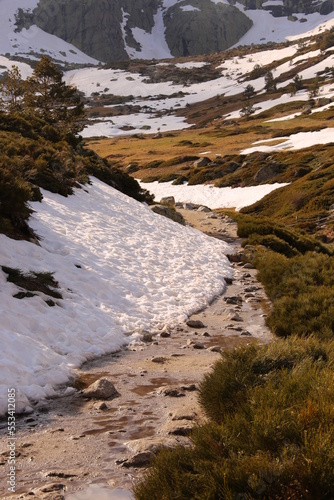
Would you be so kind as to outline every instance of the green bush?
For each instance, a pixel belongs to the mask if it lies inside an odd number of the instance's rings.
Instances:
[[[294,255],[298,252],[303,253],[310,251],[316,251],[326,253],[330,253],[330,249],[321,243],[318,239],[303,235],[298,231],[288,228],[271,218],[259,216],[251,216],[243,214],[237,214],[235,217],[238,223],[238,236],[248,239],[243,244],[259,241],[263,242],[258,244],[266,245],[268,242],[268,247],[280,253],[290,256]],[[264,238],[264,236],[271,236],[271,238]]]

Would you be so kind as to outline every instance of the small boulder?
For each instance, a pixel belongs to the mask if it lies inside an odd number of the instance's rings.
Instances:
[[[175,207],[175,198],[172,196],[169,196],[161,198],[160,202],[163,206],[164,205]]]
[[[94,399],[105,400],[117,397],[119,394],[112,382],[107,378],[101,378],[90,385],[82,391],[83,397],[90,399]]]
[[[167,358],[162,356],[156,356],[151,358],[151,361],[155,363],[164,364],[167,360]]]
[[[199,212],[207,213],[211,212],[211,209],[209,207],[205,206],[201,206],[196,210]]]
[[[203,157],[198,160],[195,161],[193,165],[194,168],[199,167],[206,166],[210,164],[211,163],[211,159],[207,157]]]
[[[195,342],[192,347],[195,349],[205,349],[205,345],[203,343],[199,342]]]
[[[122,466],[127,468],[134,467],[143,467],[149,465],[151,461],[154,457],[155,456],[153,452],[149,451],[144,451],[146,452],[141,452],[134,455],[128,459],[125,460],[122,464]]]
[[[194,210],[198,208],[198,205],[191,203],[184,203],[183,206],[184,209],[187,210]]]
[[[198,320],[188,320],[186,323],[188,327],[193,328],[205,328],[205,326],[202,321]]]
[[[166,387],[162,389],[161,392],[164,396],[173,397],[184,397],[185,395],[183,391],[178,388],[174,387]]]
[[[149,343],[153,341],[153,335],[150,333],[146,331],[144,331],[140,338],[142,342],[144,342]]]

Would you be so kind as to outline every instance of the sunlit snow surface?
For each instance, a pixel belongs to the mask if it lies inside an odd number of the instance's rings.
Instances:
[[[271,184],[240,188],[233,188],[229,187],[223,188],[218,188],[212,185],[194,185],[188,186],[187,184],[179,185],[174,185],[170,182],[160,183],[156,181],[151,183],[141,183],[142,187],[147,189],[154,194],[158,201],[163,197],[170,196],[174,197],[176,202],[187,203],[192,203],[206,206],[212,209],[221,208],[234,208],[239,211],[242,207],[248,206],[261,199],[272,191],[284,186],[287,184]]]
[[[39,399],[53,394],[55,385],[67,382],[72,370],[86,360],[105,353],[115,351],[127,342],[136,342],[141,328],[149,329],[184,321],[190,314],[206,305],[225,288],[224,277],[233,275],[230,265],[224,254],[231,251],[228,245],[191,228],[184,227],[154,213],[148,208],[95,179],[93,185],[76,190],[75,195],[66,198],[46,192],[42,203],[33,203],[34,213],[30,225],[41,237],[41,246],[24,241],[14,241],[0,234],[1,265],[20,269],[25,272],[52,271],[59,284],[63,298],[55,307],[49,307],[40,295],[20,300],[13,296],[19,289],[6,281],[6,275],[0,270],[0,292],[2,359],[0,370],[0,413],[5,413],[7,388],[14,387],[18,390],[17,409],[22,409],[29,404],[28,399]]]

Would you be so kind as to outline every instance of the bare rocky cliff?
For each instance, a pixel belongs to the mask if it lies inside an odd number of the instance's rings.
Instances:
[[[215,4],[209,0],[199,0],[181,1],[168,8],[164,8],[162,0],[92,0],[40,0],[38,6],[33,12],[25,13],[21,12],[18,27],[35,24],[45,31],[73,44],[88,55],[104,62],[129,58],[126,46],[141,51],[141,46],[135,28],[151,33],[156,21],[155,17],[159,11],[165,26],[159,33],[161,39],[165,37],[172,56],[180,56],[206,54],[226,49],[238,41],[252,25],[248,17],[233,6],[221,4]]]
[[[246,14],[259,8],[269,10],[274,17],[284,16],[289,23],[299,21],[294,14],[303,13],[307,16],[315,11],[325,14],[332,11],[334,0],[326,0],[315,3],[308,0],[284,0],[278,4],[259,0],[241,0],[245,10],[233,6],[233,0],[229,4],[212,0],[127,0],[40,0],[37,7],[32,11],[20,8],[16,18],[17,30],[35,24],[46,32],[54,35],[70,43],[88,55],[103,62],[129,59],[131,57],[152,57],[152,45],[169,47],[170,56],[192,56],[222,51],[227,49],[237,43],[254,24]],[[144,36],[154,33],[153,37]]]
[[[215,4],[211,2],[203,2],[200,0],[193,0],[192,3],[194,10],[187,10],[186,7],[190,3],[185,1],[176,4],[168,9],[164,17],[166,29],[166,40],[173,56],[183,56],[204,54],[221,51],[225,50],[235,44],[251,27],[253,23],[248,17],[235,7],[224,4]]]

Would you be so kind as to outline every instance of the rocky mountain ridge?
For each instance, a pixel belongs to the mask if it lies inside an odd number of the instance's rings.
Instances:
[[[267,2],[254,2],[250,0],[244,0],[240,3],[214,0],[138,0],[134,3],[129,0],[88,0],[84,2],[77,0],[36,0],[31,2],[30,8],[23,4],[15,13],[15,28],[18,33],[36,27],[67,42],[92,58],[104,62],[139,58],[144,59],[189,56],[219,52],[241,43],[244,35],[252,30],[256,40],[255,30],[258,22],[263,23],[263,13],[265,13],[265,21],[268,37],[261,37],[262,41],[277,41],[278,31],[289,29],[294,33],[298,25],[302,24],[311,16],[318,16],[320,23],[322,17],[333,15],[333,0],[315,3],[307,1],[288,0]],[[272,23],[279,18],[281,22],[272,30]]]

